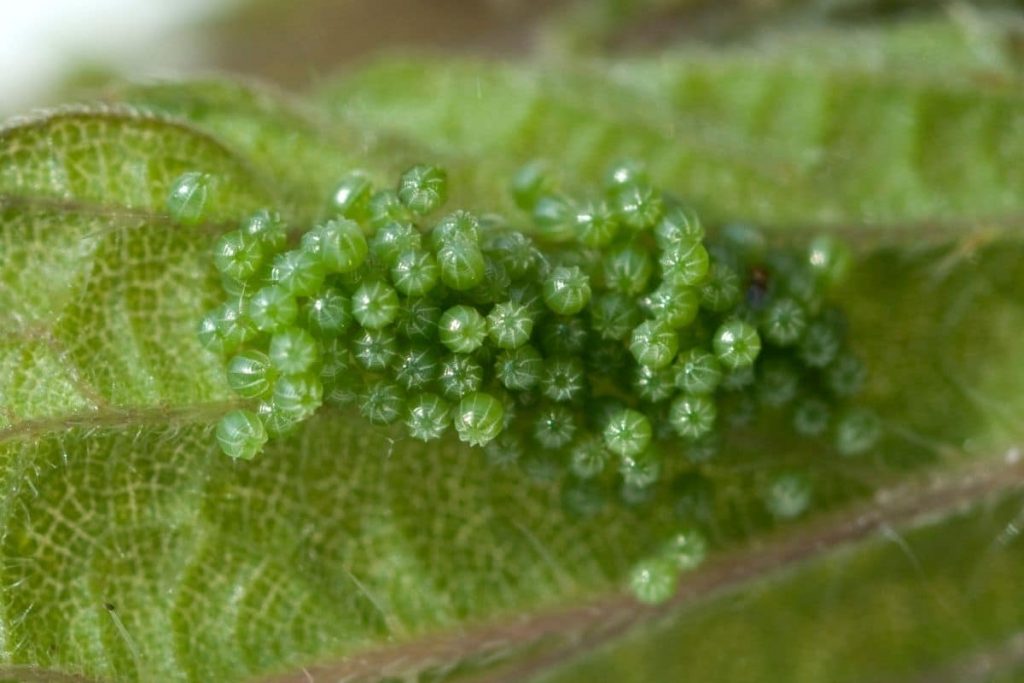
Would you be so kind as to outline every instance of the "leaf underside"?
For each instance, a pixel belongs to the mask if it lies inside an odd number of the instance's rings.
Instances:
[[[785,37],[743,50],[692,51],[610,64],[512,64],[392,58],[353,73],[299,105],[260,88],[219,81],[125,87],[100,106],[54,111],[0,131],[0,664],[104,680],[246,680],[383,651],[391,675],[487,677],[491,659],[546,661],[527,634],[479,661],[460,650],[448,662],[400,666],[416,643],[617,599],[628,567],[682,523],[704,523],[720,556],[785,535],[763,505],[765,483],[779,471],[806,471],[816,491],[810,518],[864,508],[873,492],[911,473],[994,463],[1021,443],[1024,388],[1022,218],[1024,210],[1024,98],[1014,75],[974,55],[945,24],[856,35]],[[857,349],[874,371],[865,396],[886,419],[886,439],[869,456],[842,460],[821,443],[796,440],[776,413],[729,437],[719,459],[698,467],[678,457],[665,480],[698,470],[712,493],[704,510],[684,510],[668,484],[645,506],[610,505],[592,519],[576,519],[563,510],[557,483],[494,467],[452,440],[426,447],[362,425],[357,416],[327,411],[250,463],[232,463],[218,453],[211,426],[234,404],[216,361],[195,341],[195,323],[216,301],[220,284],[207,254],[215,235],[256,207],[280,207],[297,225],[321,216],[323,195],[338,175],[358,165],[383,181],[415,159],[439,160],[452,169],[456,205],[512,212],[501,185],[518,162],[549,156],[571,184],[586,185],[614,160],[633,155],[647,162],[657,181],[692,201],[712,220],[757,220],[779,239],[798,239],[809,226],[837,230],[855,245],[859,257],[841,296]],[[993,505],[937,509],[939,521],[898,541],[872,540],[681,611],[669,625],[624,641],[552,680],[593,680],[609,670],[617,680],[678,680],[851,680],[943,670],[1011,639],[1024,625],[1019,598],[1020,542],[999,534],[1022,504],[1006,487]],[[217,182],[208,224],[184,229],[165,217],[162,202],[173,179],[189,169],[213,173]],[[594,625],[577,618],[565,624],[583,634]],[[864,652],[884,652],[867,667]]]

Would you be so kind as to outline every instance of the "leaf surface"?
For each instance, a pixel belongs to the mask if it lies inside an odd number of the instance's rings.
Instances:
[[[970,50],[967,36],[945,24],[909,29],[776,36],[753,47],[675,51],[653,57],[582,65],[554,62],[528,66],[490,62],[434,63],[432,67],[404,59],[384,60],[327,89],[323,97],[345,119],[372,129],[394,132],[453,155],[469,153],[488,160],[482,184],[535,157],[549,158],[572,179],[595,178],[610,160],[627,157],[643,158],[657,179],[716,219],[749,220],[776,226],[933,223],[1017,220],[1022,211],[1024,136],[1019,81],[1011,69],[991,64]]]

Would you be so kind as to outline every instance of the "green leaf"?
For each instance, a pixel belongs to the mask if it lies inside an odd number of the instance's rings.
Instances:
[[[569,664],[537,680],[549,683],[610,679],[626,683],[692,679],[720,681],[917,681],[1018,680],[1022,669],[1020,629],[1024,616],[1020,600],[1020,568],[1024,552],[1016,532],[1023,502],[1020,494],[1002,490],[979,506],[938,518],[939,522],[903,534],[884,523],[880,532],[840,551],[823,556],[809,550],[810,541],[822,531],[790,543],[789,548],[807,555],[805,563],[769,583],[737,589],[721,576],[729,569],[721,566],[694,579],[705,590],[699,595],[695,587],[682,597],[693,605],[667,620],[650,620],[648,627],[583,657],[567,648],[561,655]],[[990,463],[989,486],[1001,478],[1008,489],[1020,486],[1020,464]],[[913,491],[901,490],[902,501],[881,499],[861,512],[869,517],[896,504],[912,510]],[[943,507],[958,503],[955,487],[932,482],[929,496]],[[768,551],[732,558],[730,565],[773,562]],[[527,673],[521,669],[502,681]],[[983,480],[985,473],[970,473]]]
[[[286,200],[311,218],[316,217],[340,171],[362,162],[355,154],[366,145],[357,131],[330,124],[320,112],[267,87],[222,79],[206,79],[183,83],[169,82],[125,86],[108,94],[110,99],[160,114],[181,118],[217,137],[239,153],[244,154],[253,164],[269,173],[279,182]]]
[[[215,302],[210,286],[215,280],[206,257],[214,231],[208,227],[188,231],[168,224],[163,207],[171,182],[185,170],[199,169],[214,175],[217,189],[208,209],[211,220],[229,220],[272,200],[264,178],[215,139],[181,123],[125,110],[86,109],[61,111],[0,131],[0,249],[4,278],[0,299],[3,407],[0,423],[9,429],[35,431],[39,420],[81,419],[92,420],[126,419],[137,410],[180,408],[187,411],[196,405],[228,399],[216,363],[202,353],[194,334],[197,318]]]
[[[969,60],[964,33],[939,24],[922,40],[923,28],[790,37],[732,50],[697,50],[584,66],[547,62],[532,66],[486,62],[457,63],[384,60],[326,90],[324,98],[344,119],[371,129],[397,133],[456,157],[469,149],[488,163],[472,170],[484,187],[531,157],[549,157],[573,176],[595,177],[604,166],[621,157],[643,158],[658,181],[692,201],[708,215],[778,225],[1005,221],[1019,217],[1024,209],[1024,171],[1018,161],[1024,153],[1019,80],[977,58]]]
[[[827,579],[783,553],[791,537],[819,539],[825,551],[838,544],[814,530],[856,526],[873,493],[911,468],[934,467],[960,485],[959,461],[977,461],[982,471],[1022,441],[1024,247],[1008,233],[974,230],[979,216],[1019,212],[1024,184],[1013,156],[1021,144],[1024,103],[1016,93],[866,73],[848,81],[828,59],[797,74],[784,54],[767,60],[729,53],[720,57],[669,56],[660,73],[651,61],[574,67],[564,76],[545,75],[545,65],[512,67],[437,60],[369,67],[332,92],[330,113],[302,112],[262,91],[210,82],[124,89],[116,98],[134,105],[57,112],[0,130],[0,587],[0,675],[78,674],[102,680],[246,680],[319,664],[372,677],[482,673],[503,658],[535,669],[563,659],[559,645],[590,635],[602,605],[619,604],[627,627],[659,617],[620,595],[629,568],[683,524],[704,523],[725,573],[760,551],[784,560],[733,583],[758,605],[745,642],[770,679],[776,641],[765,635],[774,608],[805,638],[788,651],[812,676],[825,637],[807,596],[822,598]],[[207,253],[217,233],[260,206],[285,207],[299,225],[320,212],[318,194],[355,163],[391,179],[411,160],[452,166],[453,203],[507,210],[503,184],[516,161],[553,150],[569,185],[584,184],[620,155],[636,154],[677,191],[695,197],[711,216],[762,219],[796,240],[812,222],[865,223],[842,231],[858,247],[855,268],[841,294],[856,347],[872,369],[866,399],[886,417],[886,439],[869,457],[843,460],[816,443],[795,439],[779,414],[766,412],[754,426],[730,434],[720,458],[700,467],[672,458],[666,480],[698,472],[708,498],[687,510],[677,487],[661,486],[647,504],[607,506],[594,518],[579,519],[566,512],[557,482],[494,466],[452,440],[425,447],[370,428],[354,414],[325,411],[252,462],[232,462],[219,453],[211,431],[232,404],[221,369],[195,340],[195,326],[221,287]],[[912,602],[920,587],[912,574],[887,574],[870,543],[850,549],[849,581],[867,586],[836,605],[836,623],[895,622],[895,609],[859,610],[869,587],[885,586]],[[189,229],[169,223],[162,203],[174,178],[195,169],[215,176],[209,223]],[[774,474],[805,473],[814,488],[810,520],[789,526],[772,518],[764,498]],[[814,137],[781,115],[802,98],[819,104],[852,97],[862,106],[809,116],[817,131],[875,130],[890,143],[865,146],[866,159],[854,158],[843,134]],[[689,637],[716,654],[735,644],[728,606],[674,604]],[[911,133],[895,124],[911,108],[913,121],[932,120],[956,164],[905,156]],[[934,621],[892,629],[895,674],[937,661],[931,650],[902,658],[897,639]],[[946,521],[965,548],[982,548],[993,527]],[[992,639],[1021,626],[1021,614],[1008,610],[987,622]],[[941,632],[952,656],[974,647],[953,625]],[[916,522],[883,507],[868,531]],[[1007,573],[1013,564],[1001,556],[976,562],[982,576]],[[957,508],[944,499],[914,509],[946,520]],[[953,221],[937,241],[917,220]],[[806,571],[788,582],[768,581],[767,571]],[[731,664],[724,655],[707,662],[707,679]],[[1015,595],[1010,581],[993,581],[992,596]],[[965,487],[965,505],[992,492]],[[949,123],[926,118],[949,108]],[[879,181],[890,172],[912,183]],[[852,660],[854,650],[824,650]]]

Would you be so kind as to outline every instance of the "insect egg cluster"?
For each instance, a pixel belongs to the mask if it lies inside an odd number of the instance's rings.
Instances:
[[[835,408],[861,389],[865,368],[845,347],[845,322],[840,311],[825,302],[829,286],[841,277],[848,257],[842,245],[829,238],[817,238],[806,252],[768,247],[761,233],[743,226],[728,226],[709,238],[695,213],[654,188],[634,165],[613,168],[599,194],[584,201],[568,196],[535,164],[522,169],[512,181],[513,198],[531,220],[522,230],[460,210],[429,220],[447,200],[447,177],[443,169],[420,164],[403,173],[395,188],[375,189],[360,172],[346,177],[331,198],[331,217],[297,237],[274,212],[259,210],[217,241],[212,258],[222,280],[227,300],[201,320],[198,337],[206,348],[223,356],[228,385],[253,406],[227,414],[217,433],[226,454],[251,459],[269,438],[289,432],[324,404],[355,405],[373,424],[403,423],[410,437],[426,441],[441,438],[450,427],[466,443],[487,448],[493,460],[509,460],[528,443],[573,454],[582,474],[596,475],[614,459],[626,480],[654,480],[666,444],[688,451],[706,447],[720,428],[720,407],[731,399],[789,410],[794,430],[809,437],[832,433],[838,451],[852,454],[870,448],[878,432],[877,420],[867,411],[853,409],[836,418]]]
[[[829,300],[830,288],[842,279],[850,258],[843,244],[825,235],[804,248],[771,246],[759,231],[737,224],[707,232],[695,212],[652,184],[640,167],[626,163],[611,169],[602,185],[585,198],[563,190],[542,164],[530,164],[512,178],[510,195],[522,213],[508,220],[459,210],[442,213],[448,193],[448,177],[442,168],[421,164],[407,170],[393,187],[376,188],[363,173],[348,174],[330,197],[328,218],[300,234],[267,209],[253,214],[217,241],[212,257],[223,283],[225,301],[202,319],[198,333],[203,347],[223,357],[227,383],[246,404],[223,417],[216,436],[227,456],[252,459],[269,439],[289,433],[325,405],[354,407],[373,425],[401,424],[410,438],[431,442],[452,431],[498,466],[519,463],[531,478],[551,478],[566,470],[562,501],[583,516],[600,507],[593,492],[616,485],[625,501],[639,499],[680,460],[699,464],[713,458],[723,435],[751,421],[758,410],[772,411],[801,436],[829,441],[840,455],[853,455],[871,449],[881,432],[877,417],[854,403],[867,371],[847,346],[845,317]],[[697,531],[637,567],[634,590],[652,600],[664,593],[665,571],[683,571],[704,551]],[[780,486],[780,516],[793,516],[803,498]],[[178,190],[170,205],[206,194]],[[190,204],[187,219],[196,222],[196,207]]]

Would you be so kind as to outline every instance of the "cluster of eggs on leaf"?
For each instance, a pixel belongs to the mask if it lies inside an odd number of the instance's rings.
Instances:
[[[671,452],[696,465],[713,458],[721,437],[762,409],[781,410],[801,437],[829,437],[840,454],[853,455],[871,448],[881,432],[877,416],[851,404],[865,380],[865,367],[848,348],[843,312],[828,302],[829,289],[841,279],[850,258],[843,245],[830,237],[817,238],[805,249],[772,246],[753,228],[731,224],[708,234],[694,210],[654,187],[640,167],[625,163],[611,169],[602,185],[585,198],[564,191],[542,164],[529,164],[512,178],[511,193],[523,216],[506,219],[459,210],[441,214],[448,195],[448,177],[442,168],[418,164],[401,175],[394,187],[378,188],[360,171],[345,176],[329,199],[326,219],[305,231],[296,230],[270,210],[257,211],[218,239],[212,254],[226,297],[202,319],[198,333],[203,347],[223,357],[227,383],[246,405],[223,416],[216,436],[226,455],[252,459],[269,439],[289,433],[325,405],[354,406],[374,425],[401,424],[410,438],[431,442],[451,431],[499,467],[518,462],[530,477],[546,479],[568,470],[562,501],[578,515],[599,511],[603,482],[616,481],[627,504],[643,500],[654,483],[664,479]],[[656,599],[667,567],[674,578],[704,546],[691,531],[688,560],[660,551],[635,577],[636,592]],[[193,173],[183,176],[168,199],[172,215],[186,223],[200,222],[210,177]],[[767,505],[780,519],[795,516],[808,504],[799,480],[775,485]]]
[[[418,164],[401,175],[395,188],[376,189],[364,173],[350,173],[331,196],[329,218],[299,235],[269,210],[258,211],[217,240],[212,259],[225,287],[226,301],[202,319],[198,336],[205,347],[224,356],[228,385],[242,398],[256,403],[225,416],[217,435],[226,453],[235,457],[254,457],[268,438],[286,433],[325,403],[357,403],[368,421],[383,425],[403,421],[411,437],[431,441],[451,427],[471,446],[488,446],[506,429],[512,435],[491,446],[492,450],[523,451],[513,439],[530,439],[542,448],[570,451],[578,444],[596,444],[619,460],[624,474],[645,463],[640,480],[653,480],[656,442],[675,439],[691,445],[705,444],[720,427],[722,394],[741,393],[742,403],[791,408],[794,429],[815,438],[833,430],[837,450],[848,455],[871,448],[880,428],[870,412],[854,408],[835,419],[832,411],[860,390],[865,368],[845,347],[842,313],[826,305],[827,288],[841,277],[849,255],[831,238],[815,239],[807,252],[769,247],[757,230],[731,225],[709,239],[696,213],[653,187],[640,167],[626,163],[612,169],[597,195],[581,200],[563,193],[541,165],[523,168],[512,181],[513,200],[533,219],[523,230],[461,210],[428,221],[445,203],[449,185],[443,168]],[[210,176],[188,172],[174,186],[167,204],[181,222],[197,223],[209,194]]]

